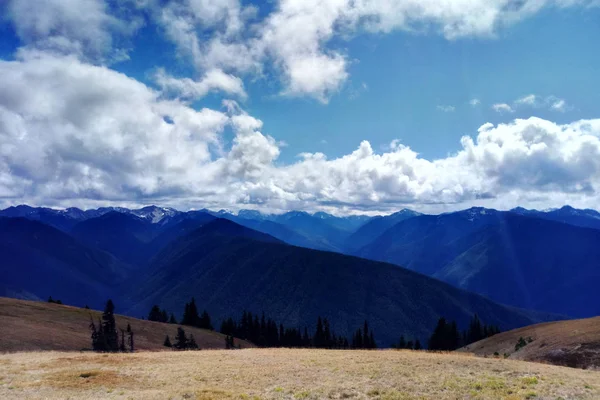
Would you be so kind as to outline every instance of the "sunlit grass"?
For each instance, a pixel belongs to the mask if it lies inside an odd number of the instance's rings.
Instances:
[[[406,351],[343,351],[276,349],[249,349],[230,351],[217,350],[193,352],[143,352],[131,354],[112,354],[37,352],[0,355],[0,399],[60,399],[73,398],[148,399],[401,399],[546,399],[600,399],[600,372],[580,370],[497,358],[484,359],[465,354],[448,353],[444,354]]]

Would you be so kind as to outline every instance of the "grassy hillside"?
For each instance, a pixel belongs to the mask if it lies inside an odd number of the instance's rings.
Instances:
[[[478,358],[462,354],[438,354],[408,351],[359,351],[268,349],[248,349],[239,351],[226,350],[191,352],[145,352],[130,354],[58,353],[54,352],[20,353],[0,356],[0,398],[8,400],[85,398],[128,399],[379,399],[434,399],[438,400],[473,399],[531,400],[536,399],[600,399],[600,373],[512,360]]]
[[[580,368],[587,368],[600,369],[600,317],[593,318],[551,322],[533,325],[501,333],[465,347],[458,351],[469,352],[483,356],[492,356],[496,351],[502,358],[506,353],[510,359],[534,361]],[[531,342],[515,352],[515,346],[522,336],[527,343],[531,337]]]
[[[0,352],[43,350],[75,351],[91,348],[90,332],[88,328],[90,321],[90,313],[96,321],[101,313],[97,311],[48,303],[19,300],[0,297]],[[167,333],[173,340],[177,330],[177,325],[166,324],[117,315],[116,320],[118,328],[125,328],[129,322],[133,330],[136,348],[140,350],[164,350],[163,342]],[[188,327],[184,327],[187,333],[191,333],[200,347],[217,349],[225,347],[225,340],[223,335],[210,331]],[[242,341],[242,347],[251,347],[249,343]],[[241,342],[236,340],[236,344]]]

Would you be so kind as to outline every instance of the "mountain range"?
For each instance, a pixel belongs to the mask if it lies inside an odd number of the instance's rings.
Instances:
[[[184,212],[153,206],[138,209],[102,208],[93,210],[36,208],[22,205],[0,211],[0,233],[3,265],[0,295],[33,299],[60,297],[68,304],[98,306],[109,296],[120,302],[131,315],[144,315],[154,302],[177,313],[192,296],[219,319],[244,308],[257,313],[263,312],[289,326],[312,326],[317,315],[327,316],[336,332],[346,333],[367,318],[383,341],[391,343],[400,333],[424,339],[440,315],[464,324],[475,311],[486,321],[507,329],[534,322],[568,316],[590,316],[600,314],[600,298],[593,284],[600,281],[596,266],[600,256],[600,214],[592,210],[579,210],[569,207],[544,212],[519,208],[507,211],[478,208],[432,216],[405,209],[387,216],[362,216],[340,217],[324,213],[290,212],[278,215],[264,214],[249,209],[237,212],[202,210]]]

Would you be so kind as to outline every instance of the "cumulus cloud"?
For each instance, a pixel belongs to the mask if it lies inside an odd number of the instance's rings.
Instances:
[[[133,19],[126,21],[110,13],[106,2],[102,0],[9,0],[7,7],[7,15],[14,25],[16,33],[24,43],[33,48],[40,50],[56,52],[62,54],[76,54],[80,57],[96,61],[113,61],[128,57],[124,49],[114,48],[113,32],[121,36],[133,33],[140,25],[140,21]]]
[[[246,96],[242,77],[275,73],[282,83],[281,93],[290,96],[310,96],[324,103],[348,81],[349,54],[330,43],[363,32],[416,31],[431,30],[451,40],[466,36],[493,36],[499,27],[531,15],[544,6],[574,6],[587,1],[531,0],[490,2],[481,0],[433,3],[411,0],[308,1],[280,0],[270,14],[259,18],[256,8],[233,0],[178,0],[161,7],[158,0],[134,0],[133,5],[146,8],[177,47],[180,56],[193,61],[198,79],[177,78],[160,69],[154,76],[157,89],[103,66],[120,54],[115,32],[129,33],[136,25],[129,26],[100,0],[46,1],[28,10],[31,0],[9,2],[10,17],[23,44],[12,61],[0,61],[0,203],[79,205],[95,202],[127,204],[152,202],[184,208],[206,206],[235,208],[250,207],[272,210],[337,208],[349,211],[385,211],[407,205],[419,207],[461,205],[484,199],[503,205],[537,201],[552,205],[570,198],[598,201],[600,186],[600,120],[585,120],[563,125],[537,118],[518,119],[506,124],[486,124],[460,141],[459,151],[444,158],[430,160],[420,156],[415,150],[394,140],[384,152],[376,152],[368,141],[362,141],[352,153],[331,159],[322,153],[302,153],[296,163],[284,165],[277,162],[283,143],[263,131],[263,122],[249,114],[233,100],[223,101],[223,109],[193,109],[188,103],[217,90],[242,99]],[[559,112],[570,108],[564,99],[531,95],[514,102],[493,104],[494,111],[512,113],[515,107],[544,105]],[[223,132],[233,133],[232,139],[225,140]],[[443,112],[454,106],[440,106]]]
[[[495,103],[497,104],[493,104],[491,108],[495,111],[500,113],[504,113],[505,112],[510,113],[514,112],[513,108],[509,105],[505,103]]]
[[[161,100],[158,93],[139,82],[106,68],[83,63],[70,56],[39,56],[13,61],[0,61],[0,173],[8,183],[0,191],[17,197],[62,198],[136,198],[152,195],[184,193],[203,182],[202,166],[211,160],[211,146],[218,146],[219,133],[229,121],[228,116],[221,112],[208,109],[194,110],[176,101]],[[14,182],[10,177],[19,177]]]
[[[293,96],[311,96],[324,103],[348,80],[348,55],[341,49],[331,45],[335,38],[346,39],[362,32],[385,33],[397,30],[412,32],[432,31],[450,40],[473,36],[493,38],[499,28],[512,24],[533,15],[545,7],[571,7],[592,5],[594,0],[467,0],[436,2],[413,0],[281,0],[276,3],[272,12],[261,20],[256,20],[256,8],[241,5],[240,0],[181,0],[163,8],[156,6],[154,14],[165,28],[168,36],[186,54],[192,58],[197,66],[204,69],[218,68],[230,72],[263,74],[263,64],[271,61],[279,73],[283,85],[282,94]],[[213,28],[213,33],[206,39],[206,28]]]
[[[532,106],[536,104],[536,95],[532,94],[525,96],[518,99],[514,102],[518,105],[528,105]]]
[[[475,107],[479,105],[481,103],[479,99],[475,98],[474,98],[470,100],[469,103],[471,106]]]
[[[533,94],[529,94],[531,95],[524,96],[514,101],[515,107],[524,107],[547,108],[553,111],[557,111],[562,112],[566,111],[570,108],[565,100],[552,95],[544,97]]]
[[[75,58],[52,55],[36,56],[0,64],[0,133],[0,194],[6,203],[22,202],[76,205],[92,201],[125,202],[153,202],[185,208],[208,206],[236,208],[251,207],[268,210],[341,208],[347,210],[387,211],[402,206],[461,205],[484,199],[502,202],[528,198],[545,199],[548,203],[573,197],[598,199],[600,192],[600,120],[584,120],[562,125],[538,118],[519,119],[507,124],[483,124],[473,137],[462,137],[460,151],[444,158],[431,160],[422,157],[413,149],[395,140],[385,152],[376,152],[368,141],[364,141],[350,154],[331,159],[322,153],[303,153],[297,162],[287,165],[277,164],[281,146],[274,138],[262,132],[263,122],[248,114],[235,101],[225,101],[223,110],[202,109],[197,111],[178,101],[162,99],[161,93],[133,79],[104,67],[85,64]],[[230,128],[235,136],[228,146],[220,133]]]
[[[217,69],[208,71],[199,81],[195,81],[189,78],[176,78],[167,74],[164,69],[159,69],[155,74],[154,79],[157,85],[167,94],[172,94],[182,99],[195,100],[199,99],[205,96],[210,92],[219,90],[229,94],[237,95],[242,98],[246,98],[246,94],[243,83],[241,79]]]

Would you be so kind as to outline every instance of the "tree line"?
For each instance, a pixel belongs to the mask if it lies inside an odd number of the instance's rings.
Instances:
[[[373,329],[369,329],[367,320],[355,333],[351,342],[345,337],[334,332],[327,318],[318,316],[314,330],[310,332],[306,326],[303,330],[293,327],[286,327],[281,323],[277,324],[272,318],[267,318],[264,313],[260,316],[244,310],[238,322],[231,317],[222,322],[220,332],[228,336],[247,340],[260,347],[293,347],[337,349],[362,348],[372,349],[377,347],[374,337]]]
[[[448,322],[444,317],[440,318],[429,340],[428,347],[429,350],[440,350],[451,351],[494,335],[501,332],[497,325],[489,325],[482,323],[476,313],[471,319],[468,328],[461,333],[458,329],[455,321]]]
[[[285,327],[282,323],[277,324],[273,319],[244,310],[238,321],[231,317],[222,321],[220,331],[225,337],[225,349],[236,348],[233,337],[246,340],[260,347],[285,347],[339,349],[377,349],[373,331],[366,320],[354,333],[350,341],[345,336],[334,333],[328,318],[318,317],[314,329],[310,330],[306,327],[302,330],[295,327]],[[469,327],[461,332],[458,328],[456,322],[440,318],[428,341],[428,349],[451,351],[499,333],[500,329],[495,325],[483,324],[476,314],[470,320]],[[90,327],[93,350],[104,352],[134,352],[134,333],[128,323],[127,329],[117,329],[114,314],[115,307],[112,300],[108,300],[103,313],[96,323],[90,315]],[[206,309],[200,314],[194,298],[184,306],[181,325],[205,329],[214,330],[211,318]],[[193,335],[187,335],[184,328],[179,326],[173,340],[167,335],[164,341],[164,346],[177,350],[196,350],[200,349]],[[153,305],[148,315],[148,320],[166,323],[177,324],[176,317],[157,305]],[[401,334],[399,341],[391,346],[394,348],[403,349],[422,350],[420,339],[408,340]]]

